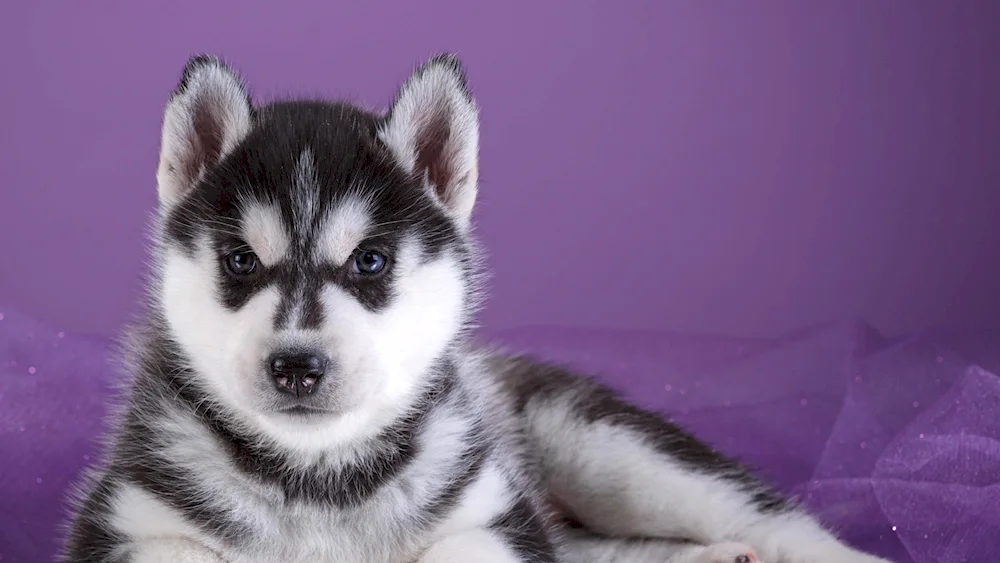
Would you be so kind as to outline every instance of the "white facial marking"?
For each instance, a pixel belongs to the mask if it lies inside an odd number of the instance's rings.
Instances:
[[[325,219],[318,238],[315,250],[317,261],[339,265],[344,263],[368,234],[370,220],[369,205],[365,201],[358,198],[349,198],[335,208]]]
[[[326,285],[321,298],[325,321],[318,333],[309,337],[309,342],[322,342],[337,367],[337,400],[343,409],[343,413],[324,421],[311,421],[301,424],[273,418],[262,412],[255,420],[270,436],[303,453],[339,447],[373,435],[404,412],[420,392],[431,365],[461,326],[464,310],[464,278],[452,255],[446,254],[431,262],[418,264],[419,246],[416,241],[404,241],[394,263],[395,295],[387,307],[375,312],[367,310],[355,297],[336,285]]]
[[[263,263],[267,266],[273,266],[287,257],[290,249],[290,241],[279,212],[275,206],[266,206],[254,203],[248,206],[243,214],[242,229],[244,238]]]
[[[218,288],[219,266],[207,240],[201,241],[193,257],[168,246],[162,260],[161,305],[172,334],[185,351],[197,371],[206,375],[201,381],[218,402],[234,410],[275,440],[306,454],[352,443],[375,433],[401,415],[421,390],[431,366],[462,325],[465,305],[465,280],[453,254],[445,253],[430,262],[421,262],[422,249],[417,239],[403,240],[393,262],[393,296],[386,306],[376,311],[367,310],[349,290],[327,283],[320,296],[324,323],[314,331],[278,331],[273,321],[282,296],[276,286],[265,287],[234,311],[219,301]],[[326,388],[337,412],[326,418],[299,422],[266,410],[272,401],[263,362],[277,347],[297,344],[322,350],[337,367],[337,385]],[[340,206],[341,225],[355,225],[348,232],[361,233],[359,205]],[[352,246],[358,235],[351,235]],[[346,231],[337,227],[330,232]]]
[[[273,319],[281,296],[273,286],[263,289],[237,310],[230,310],[219,301],[217,280],[219,274],[213,253],[206,248],[204,240],[193,259],[176,249],[168,249],[164,257],[164,275],[161,290],[162,308],[173,336],[190,358],[195,369],[207,376],[200,379],[213,393],[213,398],[238,412],[251,412],[255,410],[255,390],[264,378],[263,361],[269,353],[269,341],[273,333]]]

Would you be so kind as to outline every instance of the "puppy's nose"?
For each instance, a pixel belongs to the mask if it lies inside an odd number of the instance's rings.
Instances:
[[[277,389],[281,392],[301,397],[308,395],[314,391],[319,381],[325,373],[328,361],[324,356],[310,352],[294,351],[278,353],[272,356],[269,361],[270,372],[274,380]]]

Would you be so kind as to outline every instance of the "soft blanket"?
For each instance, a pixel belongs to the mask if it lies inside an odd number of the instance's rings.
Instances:
[[[664,412],[720,449],[758,468],[766,478],[798,498],[827,524],[857,546],[898,562],[976,563],[996,560],[1000,547],[1000,347],[1000,333],[929,330],[889,341],[863,322],[814,327],[775,339],[737,339],[708,335],[535,327],[484,334],[487,341],[593,373],[643,407]],[[0,560],[4,563],[40,563],[52,561],[65,513],[67,489],[83,467],[101,455],[97,441],[112,384],[120,376],[109,340],[64,332],[0,304]]]

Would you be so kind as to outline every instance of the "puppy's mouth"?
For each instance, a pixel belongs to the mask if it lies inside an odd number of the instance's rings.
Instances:
[[[311,417],[327,415],[333,413],[330,410],[317,408],[312,406],[302,405],[294,405],[278,409],[277,412],[281,414],[296,417]]]

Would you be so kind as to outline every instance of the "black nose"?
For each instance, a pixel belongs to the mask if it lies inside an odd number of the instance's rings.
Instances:
[[[276,354],[270,358],[269,365],[271,374],[279,391],[301,397],[313,392],[324,373],[327,366],[327,359],[321,355],[305,352],[287,352]]]

